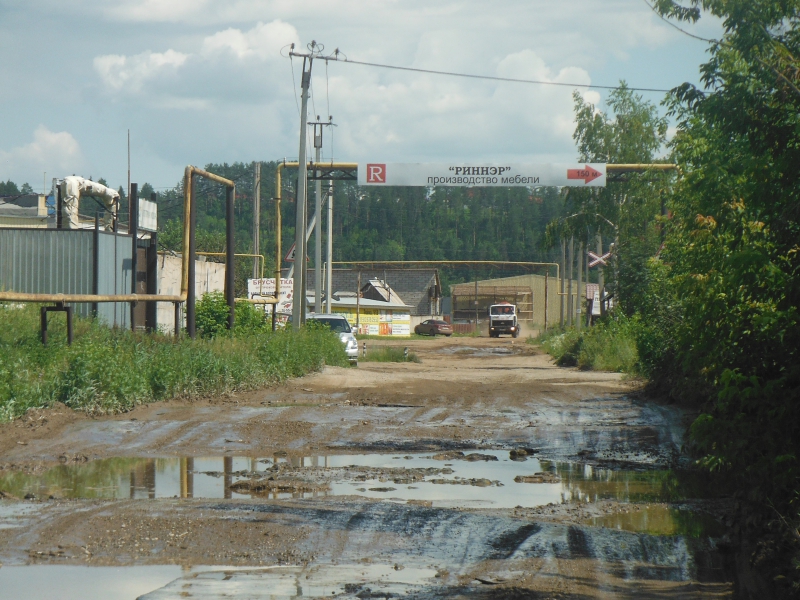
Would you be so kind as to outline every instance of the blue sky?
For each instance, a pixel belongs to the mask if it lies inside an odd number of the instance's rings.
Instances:
[[[508,0],[497,2],[462,0],[438,2],[407,0],[0,0],[0,178],[41,188],[43,179],[74,174],[107,179],[114,188],[127,182],[126,134],[131,129],[132,181],[170,188],[180,179],[184,165],[297,157],[298,148],[300,63],[282,58],[280,49],[293,42],[303,47],[313,39],[342,50],[351,59],[432,69],[575,83],[614,84],[623,78],[633,87],[671,88],[685,81],[698,82],[698,66],[707,59],[706,44],[682,35],[658,19],[643,0]],[[351,162],[504,161],[524,162],[573,161],[571,89],[451,78],[332,63],[315,62],[313,76],[313,114],[332,114],[338,126],[325,144],[324,157]],[[719,37],[720,22],[706,16],[689,30],[705,37]],[[605,91],[581,91],[602,109]],[[658,104],[664,95],[648,93],[644,96]]]

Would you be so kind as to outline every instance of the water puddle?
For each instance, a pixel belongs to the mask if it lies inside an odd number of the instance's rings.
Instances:
[[[495,347],[481,348],[465,346],[450,346],[436,351],[437,353],[449,355],[469,357],[479,357],[502,356],[506,356],[514,354],[514,349],[507,347]]]
[[[435,581],[436,569],[403,567],[397,565],[364,564],[342,565],[319,565],[304,567],[245,567],[209,566],[182,567],[174,565],[115,567],[62,566],[42,565],[0,568],[0,588],[3,598],[24,598],[28,600],[52,600],[58,598],[80,598],[84,600],[161,600],[185,598],[213,598],[228,597],[278,599],[304,597],[325,597],[370,598],[403,597],[419,589],[420,585]]]
[[[591,503],[606,500],[629,504],[631,509],[599,517],[586,524],[615,529],[667,535],[706,535],[714,523],[712,518],[658,504],[683,499],[676,476],[672,471],[650,470],[643,471],[603,469],[584,464],[554,462],[537,459],[530,448],[509,451],[491,450],[403,454],[375,454],[293,457],[280,454],[263,458],[229,457],[173,458],[119,458],[56,466],[38,475],[10,472],[0,475],[0,490],[19,499],[76,498],[117,498],[146,499],[178,497],[220,499],[250,498],[279,499],[343,496],[359,496],[439,508],[530,508],[574,502]]]

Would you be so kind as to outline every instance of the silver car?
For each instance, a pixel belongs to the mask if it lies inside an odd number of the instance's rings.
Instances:
[[[343,316],[338,314],[313,313],[306,316],[307,322],[314,321],[328,325],[333,332],[337,333],[345,347],[345,351],[351,364],[357,365],[358,359],[358,344],[348,320]]]

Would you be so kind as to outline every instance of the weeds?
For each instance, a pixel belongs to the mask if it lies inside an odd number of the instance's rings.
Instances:
[[[417,363],[421,362],[419,358],[415,352],[409,351],[406,357],[405,349],[394,346],[384,346],[368,351],[366,357],[361,359],[363,362],[412,362]]]
[[[123,412],[138,404],[176,398],[194,398],[256,388],[321,369],[325,364],[344,366],[348,363],[343,347],[337,336],[318,328],[305,328],[299,331],[238,331],[233,335],[227,333],[208,339],[171,338],[157,334],[135,334],[127,330],[111,329],[84,319],[75,319],[75,343],[67,347],[65,327],[61,319],[53,317],[49,329],[49,345],[45,348],[40,344],[38,326],[38,306],[30,305],[21,308],[0,304],[0,422],[16,418],[31,408],[44,408],[60,402],[74,409],[97,414]]]
[[[636,340],[637,320],[620,317],[607,319],[590,328],[579,331],[573,328],[550,331],[533,340],[533,343],[539,343],[556,361],[559,366],[577,366],[582,369],[634,373],[639,371],[639,360]]]

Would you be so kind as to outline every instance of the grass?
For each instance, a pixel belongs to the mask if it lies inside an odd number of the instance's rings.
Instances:
[[[415,352],[409,351],[406,357],[404,349],[396,346],[383,346],[373,349],[368,349],[366,357],[359,359],[365,362],[412,362],[417,363],[421,362],[419,358]]]
[[[64,316],[51,316],[47,348],[42,346],[39,337],[39,307],[35,305],[20,307],[0,304],[0,421],[7,421],[20,416],[32,408],[44,408],[60,402],[74,409],[96,414],[123,412],[143,403],[180,398],[195,398],[257,388],[321,369],[325,364],[345,366],[348,362],[342,345],[337,336],[322,328],[286,329],[274,333],[266,331],[228,333],[205,339],[174,338],[156,334],[135,334],[126,330],[112,329],[85,319],[75,319],[75,342],[67,347]]]
[[[592,327],[578,331],[573,328],[549,331],[536,338],[530,338],[529,342],[539,344],[554,358],[559,366],[577,366],[582,369],[591,370],[619,372],[634,374],[639,371],[639,359],[635,335],[637,323],[634,319],[620,318],[608,318]]]

